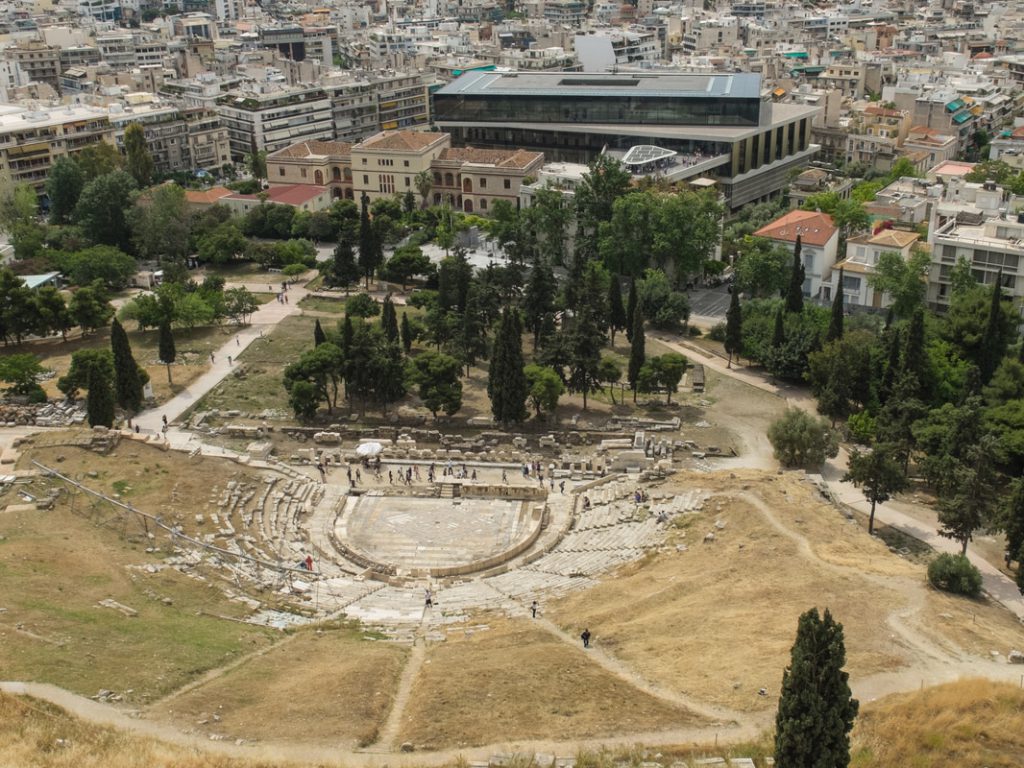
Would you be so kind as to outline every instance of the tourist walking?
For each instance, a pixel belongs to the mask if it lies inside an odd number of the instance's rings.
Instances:
[[[538,604],[536,600],[534,600],[531,605],[530,609],[531,609],[532,618],[536,619],[537,616]]]
[[[586,627],[580,636],[583,643],[583,648],[589,648],[590,646],[591,633]]]

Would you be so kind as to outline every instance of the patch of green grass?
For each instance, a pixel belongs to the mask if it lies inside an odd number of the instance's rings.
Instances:
[[[305,310],[334,313],[343,315],[345,310],[345,302],[344,298],[340,296],[336,299],[317,296],[306,296],[300,301],[298,306]]]

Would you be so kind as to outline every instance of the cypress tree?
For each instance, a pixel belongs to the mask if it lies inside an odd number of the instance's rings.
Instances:
[[[90,426],[104,426],[109,428],[113,426],[115,402],[111,384],[111,372],[104,366],[91,366],[87,378],[87,384],[88,390],[86,403],[87,419]]]
[[[843,286],[844,270],[840,267],[839,274],[838,287],[835,295],[833,299],[830,323],[826,338],[826,341],[831,341],[842,338],[844,331],[844,297]]]
[[[792,267],[789,285],[786,294],[785,308],[787,312],[800,314],[803,309],[803,286],[806,276],[801,257],[802,247],[801,235],[798,235],[794,246]]]
[[[784,312],[784,308],[780,306],[776,314],[771,345],[773,349],[777,349],[783,345],[785,341]]]
[[[556,287],[553,272],[542,257],[538,255],[534,259],[529,280],[525,288],[523,300],[523,310],[527,318],[527,327],[534,335],[534,352],[538,348],[542,331],[544,327],[546,318],[554,311],[554,304]]]
[[[731,369],[731,361],[735,353],[738,358],[742,347],[742,313],[739,300],[739,289],[734,286],[731,293],[730,304],[726,317],[725,341],[724,345],[728,355],[727,367]]]
[[[900,369],[901,335],[897,329],[889,329],[884,335],[888,349],[887,362],[878,390],[880,404],[884,405],[892,393]]]
[[[369,197],[364,193],[361,199],[361,207],[359,237],[359,252],[358,263],[364,274],[367,290],[369,287],[369,281],[381,261],[381,249],[369,215]]]
[[[636,404],[637,396],[637,383],[640,371],[646,361],[645,345],[644,322],[643,314],[639,307],[635,307],[633,314],[633,324],[627,374],[627,379],[633,391],[633,400]]]
[[[335,286],[348,286],[352,283],[357,282],[361,273],[351,244],[343,234],[334,250],[330,264],[325,276],[328,284]]]
[[[394,343],[398,341],[400,333],[398,323],[396,311],[392,300],[390,294],[385,297],[382,307],[381,327],[388,341]]]
[[[608,306],[609,315],[608,318],[608,324],[611,340],[611,345],[614,346],[615,335],[616,331],[626,330],[628,318],[622,299],[621,287],[618,275],[613,275],[609,283]]]
[[[114,385],[117,404],[126,410],[134,413],[140,410],[143,400],[143,380],[139,367],[134,359],[126,332],[116,317],[111,323],[111,345],[114,367]]]
[[[411,353],[412,344],[413,340],[412,335],[412,331],[407,314],[403,311],[401,322],[400,333],[402,345],[406,354],[407,355]]]
[[[169,320],[164,319],[159,326],[159,358],[167,367],[168,383],[172,383],[171,366],[175,361],[176,357],[176,347]]]
[[[492,413],[496,422],[504,425],[521,422],[527,417],[525,403],[528,391],[527,381],[523,368],[523,360],[521,344],[522,327],[516,310],[507,307],[502,311],[489,368],[487,389],[491,404]]]
[[[918,385],[918,389],[914,396],[925,401],[929,400],[926,396],[927,390],[926,382],[930,382],[930,367],[925,346],[925,320],[923,307],[918,307],[912,316],[907,329],[901,360],[901,373],[907,373],[912,374]]]
[[[627,300],[626,313],[626,329],[627,339],[632,341],[632,334],[635,327],[635,314],[637,310],[638,300],[636,278],[630,279],[630,288]]]
[[[315,347],[319,346],[327,341],[326,335],[322,327],[319,319],[316,319],[314,329],[314,345]]]
[[[987,385],[998,366],[1005,351],[1005,342],[1002,329],[1002,295],[1001,286],[1002,270],[1000,269],[992,289],[990,308],[986,327],[981,343],[978,365],[982,383]]]
[[[1024,556],[1024,476],[1018,478],[1012,483],[1010,493],[1005,497],[1000,527],[1006,533],[1006,546],[1004,558],[1008,567],[1013,560],[1021,561]],[[1024,565],[1018,565],[1018,573],[1024,572]]]
[[[803,614],[799,619],[796,639],[791,652],[791,663],[784,673],[776,723],[774,760],[776,764],[788,768],[845,768],[850,762],[849,735],[860,705],[852,696],[848,681],[848,673],[844,671],[845,651],[843,626],[834,621],[827,608],[822,619],[815,607]]]

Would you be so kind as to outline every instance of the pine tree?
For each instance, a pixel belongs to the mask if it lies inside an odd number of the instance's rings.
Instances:
[[[1004,501],[1000,526],[1006,536],[1005,560],[1008,566],[1013,560],[1021,561],[1024,556],[1024,476],[1016,479],[1011,485],[1011,489]],[[1024,565],[1018,564],[1019,571],[1024,571]]]
[[[776,314],[771,345],[773,349],[779,349],[785,342],[784,309],[780,306]]]
[[[784,673],[776,721],[774,764],[791,768],[846,768],[850,760],[849,735],[859,708],[858,703],[852,696],[848,681],[848,673],[844,671],[845,651],[843,626],[835,622],[827,608],[822,619],[815,607],[800,616],[796,639],[791,652],[791,663]]]
[[[123,327],[118,320],[114,319],[111,326],[111,344],[114,366],[114,385],[117,404],[124,409],[133,413],[138,412],[141,408],[143,400],[143,376],[133,356],[127,335]]]
[[[724,345],[728,355],[727,368],[731,368],[731,362],[734,354],[739,359],[742,347],[742,312],[739,300],[739,289],[734,286],[731,295],[729,308],[726,315],[726,324]]]
[[[334,250],[328,270],[324,276],[330,286],[347,286],[358,281],[361,271],[356,259],[351,243],[342,236]]]
[[[364,193],[361,199],[361,206],[359,236],[359,254],[358,263],[365,277],[367,290],[369,287],[369,282],[380,262],[382,255],[381,248],[369,214],[369,197]]]
[[[579,299],[571,334],[569,387],[583,395],[583,410],[587,410],[587,398],[589,393],[600,389],[600,352],[606,340],[604,328],[607,322],[602,319],[606,293],[602,290],[602,281],[605,273],[603,268],[598,262],[590,262],[586,267],[581,287],[578,291]]]
[[[633,400],[636,404],[637,396],[637,384],[641,370],[646,360],[645,346],[644,319],[640,307],[635,307],[633,314],[633,325],[631,339],[630,355],[628,363],[627,379],[633,392]]]
[[[801,235],[798,235],[794,246],[792,267],[789,284],[786,294],[785,308],[787,312],[799,314],[803,309],[803,286],[806,276],[801,257],[802,247]]]
[[[632,341],[632,334],[635,327],[635,315],[638,304],[638,296],[637,291],[636,278],[631,278],[626,310],[626,332],[628,341]]]
[[[382,306],[381,327],[388,341],[393,343],[398,342],[400,333],[396,311],[392,300],[389,293],[385,298]]]
[[[461,326],[458,331],[457,340],[461,361],[466,367],[468,377],[470,368],[479,359],[485,359],[488,353],[487,322],[480,291],[476,283],[472,283],[467,293],[465,311],[463,312]]]
[[[979,353],[978,365],[982,383],[987,385],[1000,363],[1006,347],[1006,341],[1003,337],[1002,324],[1002,270],[1000,269],[992,289],[990,310]]]
[[[918,307],[912,316],[906,332],[901,359],[901,373],[911,374],[918,383],[918,389],[914,396],[923,401],[928,401],[927,393],[928,389],[927,382],[931,381],[930,368],[930,362],[927,355],[925,340],[925,319],[923,307]]]
[[[314,345],[315,347],[319,346],[327,341],[326,333],[324,332],[319,319],[316,319],[314,329]]]
[[[844,271],[840,267],[836,293],[833,299],[831,316],[829,328],[826,337],[826,342],[842,338],[844,331],[844,296],[843,287]]]
[[[159,358],[167,367],[168,383],[172,383],[171,366],[176,361],[176,347],[169,320],[165,319],[159,324]]]
[[[522,330],[517,310],[505,307],[501,316],[489,368],[487,389],[495,421],[503,425],[522,422],[527,416],[525,404],[528,392],[528,385],[524,371],[521,340]]]
[[[622,331],[627,329],[627,315],[626,310],[623,304],[620,280],[617,275],[612,275],[609,285],[608,302],[608,328],[611,339],[611,344],[614,348],[615,335],[616,331]]]
[[[400,334],[402,345],[406,355],[410,354],[412,349],[413,337],[412,329],[409,322],[407,314],[403,312],[401,321]]]
[[[556,287],[553,272],[542,257],[538,255],[534,260],[529,279],[525,289],[522,306],[527,319],[527,327],[534,335],[534,352],[538,348],[541,334],[547,318],[554,310],[554,303]]]
[[[86,404],[87,420],[90,426],[104,426],[109,428],[113,426],[115,403],[111,383],[111,372],[105,367],[94,366],[89,369],[86,385],[88,389]]]

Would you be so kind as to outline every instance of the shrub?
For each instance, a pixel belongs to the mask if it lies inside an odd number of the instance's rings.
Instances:
[[[979,570],[965,556],[943,553],[928,565],[928,578],[931,584],[938,589],[956,594],[972,597],[976,597],[980,594],[982,583],[982,577]]]
[[[698,337],[702,336],[702,332],[700,328],[693,326],[688,326],[688,335],[692,337]]]
[[[712,327],[708,334],[708,338],[713,341],[724,343],[726,336],[726,323],[719,323]]]
[[[282,270],[282,274],[287,277],[293,277],[302,274],[308,270],[308,267],[300,263],[293,263],[285,266]]]
[[[828,422],[795,408],[787,408],[783,415],[769,426],[768,437],[773,447],[776,459],[786,467],[819,467],[829,457],[835,457],[838,452],[838,441]]]

